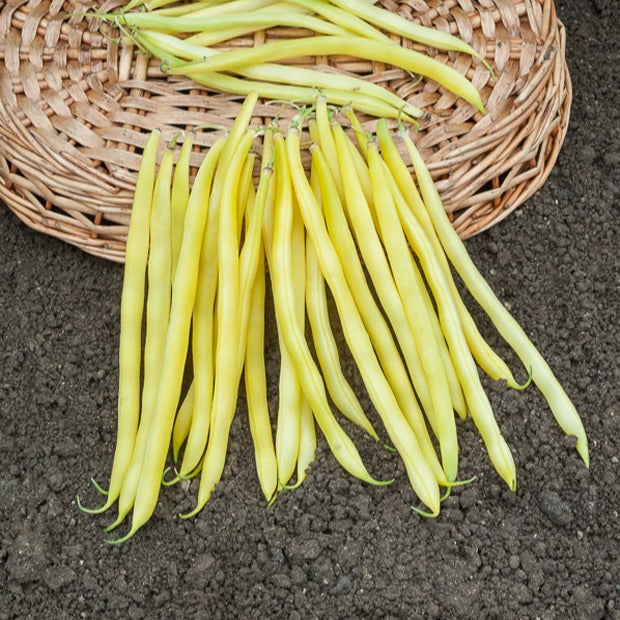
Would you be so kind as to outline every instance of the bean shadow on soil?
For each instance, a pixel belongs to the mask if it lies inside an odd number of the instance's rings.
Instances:
[[[27,229],[4,206],[0,206],[0,585],[0,618],[362,618],[620,618],[618,360],[618,165],[620,154],[617,75],[618,37],[613,25],[614,3],[609,0],[565,1],[556,6],[568,33],[567,54],[574,90],[571,124],[559,161],[544,187],[508,219],[466,243],[481,270],[542,351],[582,414],[591,444],[591,469],[586,470],[535,388],[519,394],[486,382],[499,423],[514,453],[518,475],[517,492],[508,491],[492,469],[471,422],[459,423],[462,477],[477,476],[476,482],[454,489],[437,520],[422,519],[410,509],[415,500],[399,460],[347,425],[370,471],[378,477],[396,477],[395,484],[385,488],[366,486],[346,475],[321,441],[308,479],[298,490],[282,493],[272,508],[265,507],[256,478],[243,396],[232,430],[225,475],[204,512],[192,520],[182,521],[175,515],[192,507],[196,482],[165,489],[152,520],[127,545],[107,546],[101,530],[113,516],[90,517],[76,509],[75,496],[79,493],[90,506],[103,501],[88,481],[91,475],[105,484],[114,450],[116,393],[118,313],[122,268]],[[267,363],[274,377],[279,362],[273,317],[267,325]],[[492,344],[518,367],[496,334],[475,310]],[[362,398],[364,393],[350,360],[344,367]],[[278,397],[276,380],[269,385],[272,402]]]

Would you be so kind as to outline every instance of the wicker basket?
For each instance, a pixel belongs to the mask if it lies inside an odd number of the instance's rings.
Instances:
[[[166,77],[156,63],[102,35],[97,21],[74,15],[97,6],[106,11],[124,3],[120,0],[79,3],[75,0],[7,0],[0,11],[0,163],[0,198],[30,227],[55,236],[102,257],[122,261],[132,195],[142,147],[151,128],[160,127],[165,136],[210,123],[229,125],[235,117],[242,98],[203,90],[190,80]],[[392,67],[345,57],[298,58],[296,63],[318,65],[324,70],[349,72],[386,86],[427,112],[415,139],[427,161],[460,236],[467,237],[493,225],[522,203],[544,182],[557,157],[567,127],[572,90],[564,58],[564,28],[556,18],[553,0],[380,0],[384,7],[427,25],[456,33],[492,62],[497,76],[494,83],[480,63],[464,55],[428,51],[469,77],[481,91],[489,113],[485,117],[432,81],[420,81]],[[277,28],[232,43],[249,46],[277,38],[300,36],[297,30]],[[202,151],[218,136],[217,130],[197,133],[194,165],[199,162]],[[262,122],[274,115],[274,105],[259,103],[256,122]]]

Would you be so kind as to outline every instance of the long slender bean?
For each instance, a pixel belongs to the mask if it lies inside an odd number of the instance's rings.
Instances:
[[[304,335],[300,328],[296,316],[290,243],[292,220],[293,193],[288,161],[291,157],[291,149],[285,147],[284,138],[277,134],[274,139],[276,147],[276,163],[277,187],[274,229],[273,260],[273,293],[277,319],[282,328],[283,339],[294,363],[306,397],[332,452],[341,465],[354,476],[371,483],[381,484],[370,476],[365,467],[354,444],[335,419],[329,407],[322,378],[313,360]],[[299,145],[297,141],[295,157],[300,158]],[[288,136],[296,130],[289,129]]]
[[[205,201],[208,197],[214,170],[225,141],[222,137],[211,148],[203,160],[192,188],[187,210],[183,241],[173,285],[169,327],[167,332],[160,383],[143,465],[132,514],[132,524],[128,533],[121,538],[110,542],[122,542],[132,536],[150,517],[156,505],[176,409],[180,393],[189,337],[189,331],[198,274],[198,260],[206,219]]]
[[[270,191],[273,185],[273,153],[272,132],[267,129],[263,141],[263,153],[261,163],[261,171],[256,200],[250,214],[248,239],[250,244],[256,244],[255,251],[248,249],[248,245],[244,244],[240,261],[243,265],[246,261],[246,255],[256,255],[257,261],[251,295],[249,303],[250,309],[248,320],[245,354],[245,382],[249,424],[255,450],[255,460],[258,478],[265,498],[269,503],[274,498],[278,485],[278,468],[268,405],[264,351],[264,327],[265,273],[264,256],[261,233],[265,214],[265,208],[270,199]],[[251,269],[241,266],[241,273],[247,273]],[[248,280],[243,275],[242,280]]]
[[[471,82],[457,71],[448,66],[421,53],[389,43],[374,41],[370,45],[367,39],[356,36],[316,36],[312,37],[271,42],[249,49],[227,51],[202,61],[189,63],[179,67],[171,68],[170,73],[191,76],[207,72],[229,71],[250,65],[309,55],[344,55],[382,62],[396,66],[434,80],[462,98],[483,113],[486,113],[479,91]]]
[[[443,465],[448,480],[452,482],[456,479],[458,470],[458,443],[448,381],[438,344],[436,340],[419,281],[416,277],[410,252],[399,220],[398,213],[382,170],[382,164],[376,143],[370,142],[368,149],[368,160],[378,222],[397,289],[400,294],[409,324],[415,333],[416,341],[420,351],[421,364],[426,375],[432,400]]]
[[[466,416],[466,406],[462,392],[456,376],[440,325],[432,308],[432,303],[423,282],[422,277],[414,262],[412,266],[414,276],[417,280],[420,293],[427,310],[444,365],[453,406],[463,420]],[[369,137],[368,133],[364,131],[354,111],[349,107],[343,111],[349,121],[354,132],[359,149],[356,149],[352,141],[348,140],[349,150],[358,172],[357,176],[368,202],[372,203],[372,192],[370,187],[366,190],[366,185],[370,186],[370,179],[368,169],[360,151],[367,157]],[[373,215],[376,220],[376,214],[373,209]]]
[[[369,337],[344,275],[340,261],[325,227],[321,212],[302,165],[299,145],[300,141],[298,129],[290,128],[287,135],[286,146],[293,184],[307,232],[314,245],[323,275],[333,294],[342,323],[344,334],[372,400],[385,426],[389,436],[402,458],[411,484],[421,501],[435,514],[439,512],[439,492],[437,479],[422,453],[416,436],[403,414],[377,359]]]
[[[326,35],[336,35],[343,36],[349,34],[347,30],[324,20],[308,15],[282,12],[278,11],[252,11],[235,13],[215,17],[209,16],[198,16],[191,14],[185,16],[175,17],[156,15],[146,12],[122,13],[116,18],[121,25],[136,28],[144,28],[169,32],[185,33],[192,32],[211,33],[229,29],[246,29],[250,32],[280,26],[285,26],[309,30]]]
[[[194,312],[193,348],[195,371],[195,392],[193,419],[180,470],[180,476],[189,475],[196,467],[204,452],[207,441],[210,425],[216,363],[214,357],[214,352],[218,345],[214,332],[214,307],[219,275],[219,262],[217,258],[219,247],[219,218],[223,190],[227,177],[228,165],[237,144],[246,131],[258,97],[258,93],[254,92],[247,97],[231,130],[222,151],[221,162],[217,168],[209,201],[206,228],[201,250],[198,282]]]
[[[171,278],[174,278],[175,273],[183,237],[184,222],[190,191],[190,157],[193,145],[193,135],[187,134],[179,153],[173,176],[170,207],[171,213]]]
[[[239,322],[240,310],[239,247],[237,241],[237,196],[239,179],[242,167],[255,136],[255,130],[248,129],[239,141],[234,153],[228,162],[219,205],[217,253],[218,263],[217,325],[215,359],[215,376],[208,439],[202,468],[196,508],[182,516],[186,518],[194,515],[204,507],[223,472],[228,443],[229,430],[234,416],[242,366],[239,352],[242,336]]]
[[[329,394],[337,409],[350,420],[368,432],[374,439],[379,440],[378,436],[365,414],[355,394],[342,372],[337,345],[329,321],[325,285],[312,243],[307,241],[306,253],[307,281],[306,306],[314,340],[315,350]]]
[[[376,101],[386,108],[393,108],[391,116],[394,117],[394,111],[398,112],[406,118],[416,118],[422,115],[422,111],[390,91],[370,82],[345,74],[335,74],[302,67],[294,67],[273,63],[262,63],[236,69],[235,73],[251,80],[283,84],[287,86],[310,87],[313,92],[313,98],[306,101],[313,104],[318,88],[332,95],[328,97],[331,103],[345,105],[350,102],[357,107],[365,101]],[[165,60],[168,67],[181,67],[185,64],[180,59],[196,61],[217,56],[221,51],[198,44],[189,39],[183,39],[161,32],[146,30],[140,30],[134,34],[139,41],[146,39],[153,54]],[[289,97],[283,96],[280,99],[299,100],[298,93],[303,91],[293,90]],[[201,74],[202,79],[213,79]],[[164,57],[163,52],[175,58]]]
[[[141,363],[141,328],[144,304],[144,294],[149,242],[149,223],[155,179],[157,150],[161,133],[158,129],[150,134],[145,146],[136,185],[126,245],[125,264],[121,298],[120,319],[118,405],[116,446],[109,486],[105,503],[100,508],[90,509],[80,505],[85,512],[98,513],[106,511],[116,500],[120,493],[125,473],[131,462],[139,422],[141,391],[140,385]]]
[[[164,153],[157,176],[154,188],[150,222],[150,247],[147,267],[148,289],[146,304],[146,322],[145,331],[143,384],[140,419],[131,463],[125,474],[118,502],[118,517],[105,531],[113,529],[121,523],[132,507],[141,474],[145,451],[157,396],[170,313],[171,287],[171,217],[170,209],[172,176],[174,151],[169,147]]]
[[[448,417],[453,418],[451,405],[445,372],[438,364],[438,353],[435,341],[428,337],[431,333],[427,318],[421,311],[419,304],[405,304],[399,294],[386,256],[379,239],[369,207],[358,184],[350,183],[345,186],[345,202],[349,218],[361,253],[377,294],[393,328],[424,409],[436,435],[444,437],[441,426],[447,423]],[[350,158],[343,129],[336,124],[333,128],[338,152],[339,163],[344,178],[352,178],[355,173]],[[428,397],[419,386],[424,385],[420,380],[423,376],[428,390]]]
[[[480,333],[469,311],[463,301],[454,282],[450,268],[449,263],[425,206],[409,171],[393,141],[390,133],[385,122],[378,120],[377,125],[377,134],[384,159],[389,167],[402,195],[406,198],[410,208],[424,230],[435,252],[435,256],[444,272],[451,289],[469,346],[477,362],[485,372],[494,380],[504,379],[510,387],[518,389],[523,388],[514,378],[509,368],[502,358],[494,351]]]
[[[277,421],[275,442],[278,468],[278,488],[285,488],[295,471],[299,453],[301,426],[301,414],[303,403],[303,391],[292,360],[285,343],[280,325],[278,325],[278,343],[280,354]],[[270,273],[273,273],[272,258],[275,211],[275,193],[267,203],[263,223],[263,232],[265,240],[265,253]],[[273,130],[269,129],[265,136],[270,138],[270,147],[272,147],[273,135]],[[272,183],[274,189],[277,183]]]
[[[515,466],[509,449],[500,431],[492,411],[491,406],[478,376],[477,369],[463,333],[462,328],[446,278],[435,260],[433,251],[421,227],[398,193],[395,184],[390,185],[386,175],[387,165],[382,166],[383,161],[379,160],[375,173],[384,179],[385,192],[392,195],[393,203],[411,245],[420,261],[437,304],[442,330],[447,340],[452,361],[464,393],[468,408],[474,421],[482,436],[493,464],[500,475],[513,491],[516,484]]]
[[[188,436],[190,431],[194,406],[194,385],[192,381],[185,395],[177,412],[174,424],[172,437],[173,459],[175,463],[178,461],[181,448]]]
[[[265,278],[263,258],[262,252],[259,259],[259,266],[252,293],[251,306],[245,357],[245,371],[244,375],[248,413],[249,424],[255,451],[255,461],[258,478],[263,493],[267,501],[271,501],[277,489],[278,483],[278,475],[276,455],[271,427],[267,394],[264,354],[264,320]]]
[[[289,0],[293,4],[301,6],[317,14],[321,15],[333,23],[341,25],[344,31],[353,34],[364,37],[370,40],[390,41],[389,37],[362,19],[360,19],[350,11],[343,10],[334,4],[323,0]]]
[[[312,164],[316,169],[316,176],[320,179],[321,203],[316,206],[325,217],[329,235],[343,271],[346,282],[386,378],[399,406],[407,421],[415,433],[425,458],[440,483],[447,484],[444,473],[433,446],[409,376],[384,315],[378,306],[368,285],[360,259],[331,175],[329,166],[325,157],[318,147],[312,147]],[[425,378],[420,376],[416,380]]]
[[[347,12],[362,18],[369,22],[385,30],[430,47],[446,50],[459,51],[470,55],[478,59],[491,71],[491,67],[479,53],[461,39],[446,32],[435,28],[431,28],[420,25],[395,13],[376,6],[364,0],[329,0],[334,4],[342,8]]]
[[[547,401],[556,420],[565,433],[576,436],[576,448],[585,464],[589,467],[589,457],[587,437],[581,420],[575,407],[542,356],[518,323],[496,296],[471,259],[463,243],[451,225],[429,172],[413,142],[404,134],[405,141],[409,152],[426,206],[445,251],[457,272],[473,296],[489,316],[498,331],[519,357],[526,368],[531,370],[532,379]]]

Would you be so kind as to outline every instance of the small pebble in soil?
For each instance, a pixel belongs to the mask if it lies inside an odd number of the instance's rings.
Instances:
[[[568,504],[562,500],[558,494],[554,491],[546,490],[541,493],[539,500],[539,507],[544,514],[554,525],[562,527],[570,524],[573,518],[572,512]]]

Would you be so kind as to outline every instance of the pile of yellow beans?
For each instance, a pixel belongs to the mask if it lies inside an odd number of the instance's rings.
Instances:
[[[259,485],[268,503],[284,490],[302,483],[315,456],[317,425],[338,462],[352,475],[371,484],[389,484],[370,475],[345,427],[344,418],[396,449],[424,515],[437,516],[443,492],[458,484],[458,419],[472,418],[497,472],[512,490],[516,485],[515,463],[499,428],[479,376],[479,370],[513,388],[521,388],[507,366],[482,337],[456,288],[450,264],[522,361],[531,379],[540,389],[562,429],[577,438],[577,451],[588,465],[587,439],[577,412],[538,351],[480,275],[450,223],[430,175],[406,129],[394,135],[380,119],[372,136],[364,132],[352,109],[333,111],[320,95],[311,106],[301,109],[287,126],[251,127],[258,93],[249,94],[232,128],[207,151],[195,176],[190,180],[191,139],[160,149],[160,132],[153,132],[145,147],[130,221],[121,305],[117,444],[105,504],[88,512],[103,512],[117,504],[118,516],[106,531],[114,530],[132,512],[129,532],[111,543],[126,540],[147,522],[155,509],[171,453],[175,473],[164,484],[195,476],[201,478],[195,508],[185,518],[203,509],[224,471],[230,429],[243,376],[247,398],[247,418],[254,444]],[[270,411],[264,357],[265,290],[272,291],[281,355],[278,411]],[[338,349],[346,343],[375,410],[366,413],[341,370]],[[337,343],[328,312],[328,290],[335,304],[345,343]],[[413,175],[394,141],[403,140]],[[182,390],[187,365],[194,378],[188,390]],[[303,149],[310,149],[310,170],[302,164]],[[370,420],[376,415],[383,428],[376,430]]]

